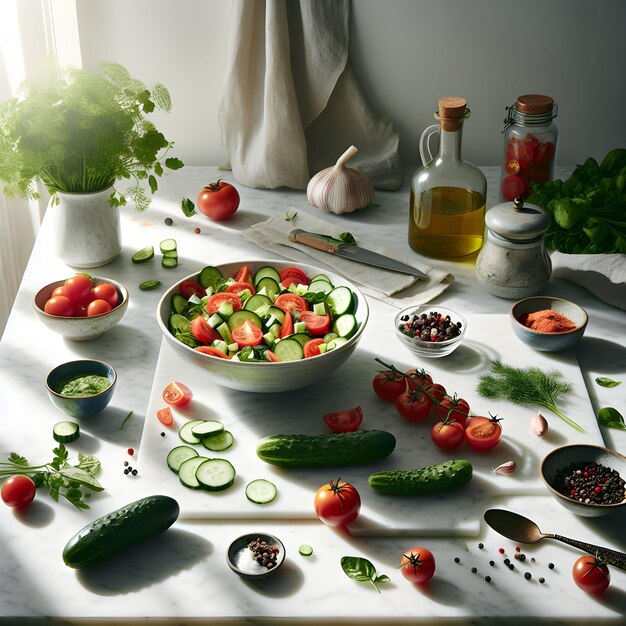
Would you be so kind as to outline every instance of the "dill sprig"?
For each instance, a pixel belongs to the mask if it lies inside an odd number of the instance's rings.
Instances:
[[[556,403],[558,396],[572,391],[572,385],[562,380],[563,376],[561,372],[554,370],[545,372],[537,367],[531,367],[523,369],[505,365],[500,359],[492,361],[491,374],[481,375],[477,389],[478,393],[483,397],[490,399],[504,399],[520,405],[536,405],[549,409],[571,426],[581,432],[585,431],[559,409]]]

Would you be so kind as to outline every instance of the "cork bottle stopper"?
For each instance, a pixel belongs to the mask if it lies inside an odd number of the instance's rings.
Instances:
[[[465,114],[467,105],[467,100],[459,97],[442,97],[438,103],[438,113],[441,123],[441,128],[446,131],[456,131],[460,129],[462,125],[462,119]]]
[[[519,112],[532,115],[542,114],[551,112],[553,107],[554,101],[552,97],[536,94],[527,94],[517,98],[517,101],[515,107]]]

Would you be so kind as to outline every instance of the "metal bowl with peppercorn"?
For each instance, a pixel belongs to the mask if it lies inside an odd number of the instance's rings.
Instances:
[[[584,444],[574,444],[556,448],[543,459],[540,470],[542,478],[551,495],[565,508],[578,515],[586,517],[598,517],[626,509],[626,457],[612,450],[599,446]]]
[[[407,308],[399,312],[394,319],[396,335],[403,345],[417,356],[428,358],[439,358],[449,355],[461,344],[467,328],[467,323],[464,317],[453,309],[436,305],[422,305]]]

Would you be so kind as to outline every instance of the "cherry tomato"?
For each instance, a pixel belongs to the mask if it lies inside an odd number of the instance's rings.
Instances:
[[[163,425],[167,426],[171,426],[173,423],[173,416],[170,407],[165,407],[157,410],[157,418]]]
[[[206,291],[202,285],[196,281],[192,280],[185,280],[180,283],[179,287],[179,291],[182,296],[186,299],[188,299],[194,295],[198,296],[200,298],[206,296]]]
[[[300,296],[293,293],[283,293],[278,296],[274,302],[274,305],[280,308],[284,311],[292,311],[302,312],[308,310],[308,303]]]
[[[87,308],[88,307],[82,304],[78,304],[74,306],[73,316],[76,317],[87,317],[88,315]]]
[[[286,311],[279,335],[281,339],[293,334],[294,330],[293,320],[290,310]]]
[[[514,160],[518,162],[521,169],[527,168],[530,164],[533,158],[534,152],[533,148],[534,144],[531,142],[520,141],[515,138],[511,138],[507,147],[507,160]]]
[[[499,443],[502,435],[502,428],[500,424],[500,418],[490,415],[490,417],[477,416],[473,416],[468,419],[465,430],[465,437],[469,445],[474,449],[480,451],[486,451],[491,449]]]
[[[414,583],[422,584],[427,582],[433,577],[435,570],[435,560],[433,555],[427,548],[416,546],[411,548],[403,554],[401,561],[400,568],[403,575],[406,579]]]
[[[441,402],[447,394],[446,388],[442,384],[434,383],[426,387],[426,392],[438,402]]]
[[[221,335],[213,328],[208,323],[203,316],[199,315],[190,322],[190,331],[194,337],[197,340],[204,344],[209,344],[213,341],[217,340],[221,340]]]
[[[462,398],[458,398],[456,394],[451,397],[446,395],[435,408],[438,416],[443,420],[448,417],[457,421],[464,427],[466,423],[469,412],[469,404]]]
[[[524,193],[525,185],[524,180],[518,176],[510,175],[503,179],[502,184],[502,191],[503,195],[506,200],[513,200]]]
[[[396,401],[396,408],[398,413],[405,419],[410,422],[422,421],[428,417],[433,404],[432,400],[422,391],[414,390],[409,390],[399,395]]]
[[[361,500],[358,492],[352,484],[339,480],[335,481],[337,482],[332,481],[320,487],[317,492],[314,498],[314,508],[317,515],[321,521],[330,526],[343,526],[349,524],[355,520],[360,512]]]
[[[324,339],[320,337],[309,340],[305,343],[303,347],[304,354],[304,358],[309,358],[321,354],[320,348],[318,347],[324,343]]]
[[[307,276],[305,272],[299,268],[295,267],[285,267],[280,272],[281,285],[287,288],[293,283],[298,284],[308,285],[309,281]]]
[[[239,194],[234,186],[222,180],[218,180],[217,182],[209,184],[202,189],[197,199],[197,206],[199,211],[211,219],[217,221],[222,221],[228,219],[237,211],[240,200]]]
[[[232,305],[234,311],[242,310],[242,304],[241,300],[237,294],[226,292],[217,292],[209,297],[206,303],[205,307],[208,313],[212,315],[217,312],[222,304],[226,302]]]
[[[323,420],[333,433],[353,432],[358,430],[363,418],[363,412],[360,406],[356,406],[356,407],[340,411],[330,413],[323,416]]]
[[[73,303],[86,305],[93,300],[91,293],[94,283],[91,278],[84,274],[77,274],[74,276],[69,278],[65,281],[64,288],[65,294]]]
[[[170,382],[162,392],[163,399],[169,404],[175,406],[184,406],[192,399],[193,395],[191,389],[182,383],[175,381]]]
[[[107,313],[112,310],[111,304],[106,300],[101,299],[97,299],[90,302],[87,307],[87,316],[91,317]]]
[[[51,297],[55,297],[62,296],[67,297],[64,286],[61,286],[54,289],[51,295]]]
[[[107,283],[102,283],[92,288],[91,291],[92,301],[98,299],[106,300],[113,309],[118,305],[119,297],[117,290],[114,285]]]
[[[456,449],[461,445],[465,438],[465,431],[463,425],[459,422],[452,419],[444,419],[436,423],[431,430],[431,438],[434,444],[440,449],[446,451],[451,451]]]
[[[610,583],[610,573],[606,565],[601,564],[596,558],[590,555],[586,555],[578,558],[575,562],[572,571],[573,578],[575,583],[579,588],[587,593],[595,595],[602,594],[608,587]]]
[[[314,336],[322,336],[329,332],[331,320],[329,314],[323,315],[319,315],[311,311],[303,311],[299,314],[298,321],[304,322],[306,331]]]
[[[238,344],[239,348],[242,348],[246,346],[256,346],[261,344],[263,340],[263,333],[261,329],[249,320],[245,320],[243,324],[231,330],[232,339]]]
[[[253,285],[249,283],[245,282],[234,282],[227,287],[226,292],[239,294],[245,290],[249,291],[251,295],[255,295],[256,291]]]
[[[230,357],[219,349],[212,346],[201,346],[194,348],[197,351],[209,355],[225,359],[229,359]]]
[[[69,317],[73,316],[74,310],[74,305],[70,299],[65,296],[56,296],[48,299],[44,306],[44,311],[51,315],[63,317]]]
[[[408,376],[407,380],[407,384],[410,389],[414,389],[419,388],[423,389],[427,387],[433,383],[432,377],[423,369],[411,369],[404,372]]]
[[[234,278],[235,282],[243,282],[250,283],[251,277],[251,273],[249,268],[246,264],[235,274]]]
[[[10,507],[19,508],[23,508],[32,502],[35,496],[36,488],[35,484],[30,477],[23,475],[16,475],[7,479],[3,484],[0,491],[0,496],[5,504]]]
[[[395,402],[398,397],[406,390],[406,377],[400,373],[395,373],[391,371],[381,371],[373,378],[373,388],[376,394],[382,399],[389,402]]]

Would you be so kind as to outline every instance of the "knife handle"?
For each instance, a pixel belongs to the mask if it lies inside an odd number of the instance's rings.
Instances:
[[[307,246],[329,253],[336,253],[342,244],[342,242],[338,242],[332,238],[327,236],[309,232],[299,229],[295,229],[289,232],[289,239]]]

